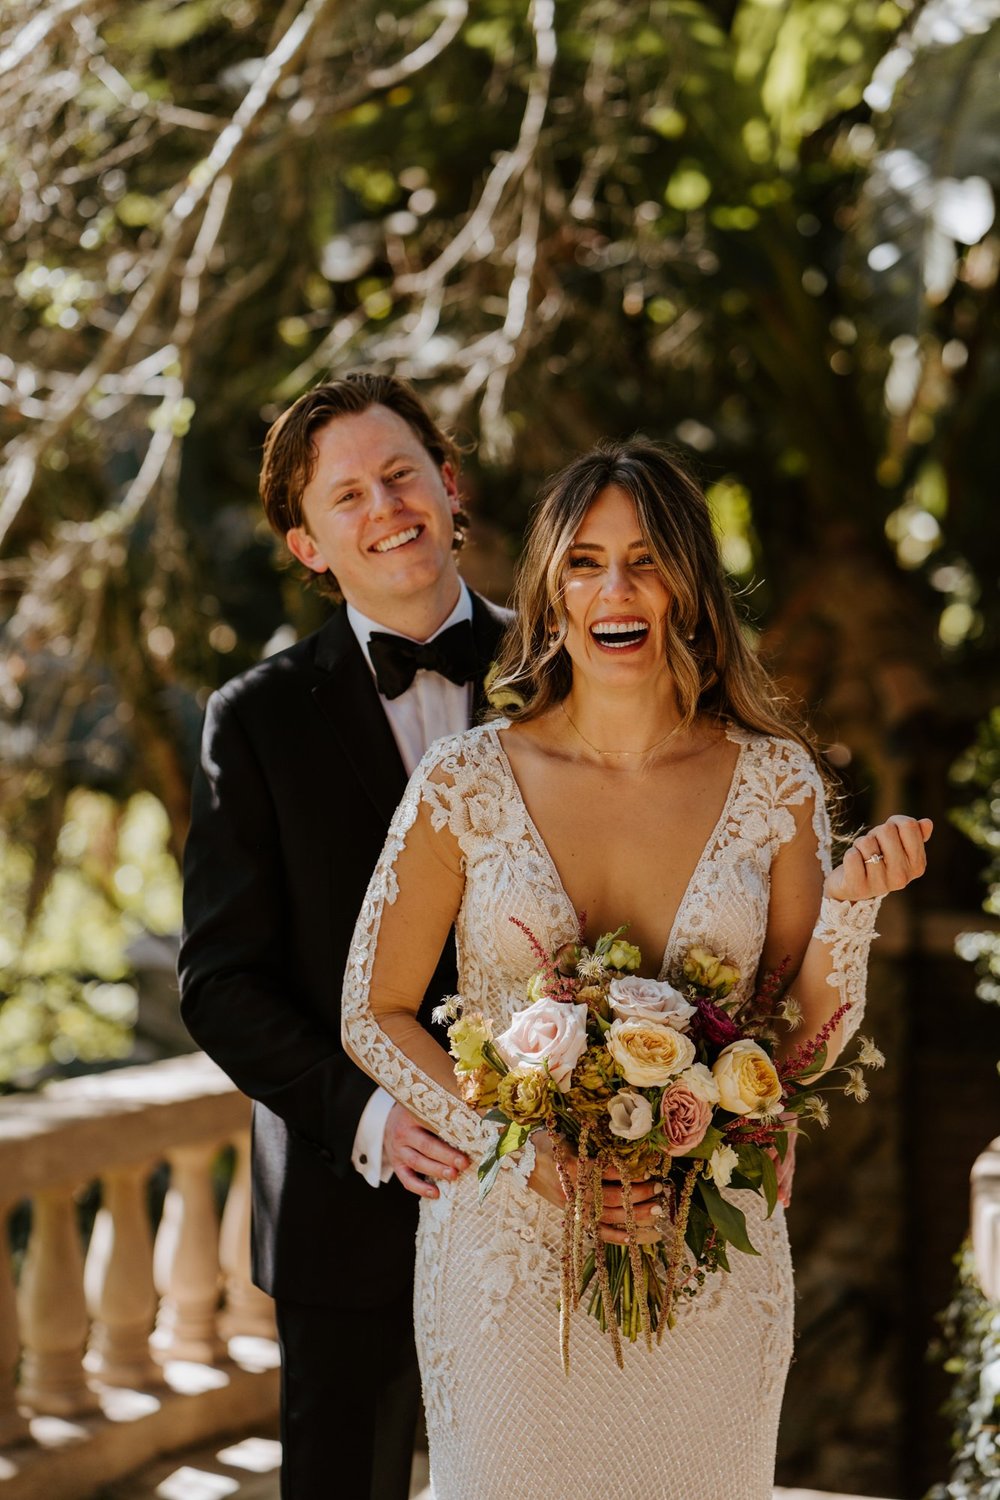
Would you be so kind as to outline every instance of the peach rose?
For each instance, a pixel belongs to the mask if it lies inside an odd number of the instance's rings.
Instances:
[[[690,1038],[668,1026],[634,1019],[619,1019],[613,1022],[605,1037],[605,1044],[627,1082],[636,1087],[658,1086],[668,1082],[692,1063],[695,1057],[695,1047]]]

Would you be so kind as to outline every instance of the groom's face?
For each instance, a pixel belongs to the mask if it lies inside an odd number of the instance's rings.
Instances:
[[[383,406],[375,404],[364,412],[336,417],[313,436],[317,458],[315,471],[302,496],[303,524],[288,533],[286,541],[294,556],[313,572],[332,571],[346,600],[376,621],[389,602],[433,596],[454,571],[454,515],[459,506],[456,479],[449,463],[439,466],[403,417]]]

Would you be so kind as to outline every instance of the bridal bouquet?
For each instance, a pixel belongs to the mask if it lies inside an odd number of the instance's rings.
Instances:
[[[692,947],[667,981],[640,978],[641,952],[625,940],[627,925],[600,937],[591,950],[581,938],[548,954],[525,925],[512,919],[526,933],[540,963],[527,985],[527,1007],[513,1013],[509,1027],[497,1037],[484,1016],[463,1010],[458,996],[440,1006],[434,1018],[445,1022],[463,1096],[501,1127],[495,1144],[478,1168],[481,1202],[506,1161],[538,1130],[547,1129],[565,1195],[560,1316],[563,1363],[568,1373],[570,1313],[585,1299],[588,1311],[610,1335],[617,1362],[622,1365],[622,1339],[661,1339],[681,1299],[695,1296],[709,1274],[729,1270],[728,1250],[754,1255],[743,1213],[725,1188],[761,1196],[772,1213],[791,1165],[790,1149],[803,1120],[828,1123],[823,1091],[838,1087],[860,1100],[868,1097],[862,1067],[881,1067],[885,1059],[866,1038],[855,1061],[826,1071],[827,1042],[848,1006],[839,1008],[817,1035],[778,1061],[779,1026],[799,1024],[798,1006],[781,994],[784,965],[766,977],[757,993],[741,1003],[731,998],[741,976],[734,966],[703,947]],[[650,1177],[662,1184],[661,1237],[653,1244],[639,1243],[630,1184]],[[608,1243],[598,1238],[603,1182],[621,1179],[628,1244]]]

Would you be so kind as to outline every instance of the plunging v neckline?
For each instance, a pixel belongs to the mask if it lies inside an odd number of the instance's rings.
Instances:
[[[738,753],[722,810],[701,852],[678,903],[665,943],[656,977],[662,981],[676,940],[682,915],[695,889],[702,870],[714,854],[722,831],[727,822],[742,781],[744,755],[752,737],[733,726],[726,726],[726,739],[738,745]],[[500,730],[510,727],[510,720],[499,720],[487,725],[503,770],[510,782],[524,819],[527,832],[548,869],[553,885],[569,913],[574,932],[577,928],[579,919],[554,859],[530,813],[508,755],[500,739]]]

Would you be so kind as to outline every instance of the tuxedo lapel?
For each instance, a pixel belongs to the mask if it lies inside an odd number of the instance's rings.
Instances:
[[[321,631],[317,641],[316,664],[327,675],[312,691],[313,698],[326,719],[358,780],[388,825],[403,794],[407,778],[397,745],[384,711],[370,670],[347,619],[346,612],[341,608]]]

